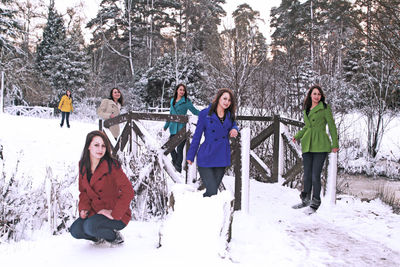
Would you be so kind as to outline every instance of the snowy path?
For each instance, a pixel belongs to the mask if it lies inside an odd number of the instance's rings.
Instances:
[[[250,213],[250,217],[244,215],[235,217],[236,220],[244,220],[239,223],[246,226],[236,230],[234,221],[234,236],[237,240],[233,241],[231,254],[234,262],[250,262],[255,260],[240,253],[240,250],[250,251],[257,250],[259,255],[263,255],[265,262],[273,266],[397,266],[400,261],[400,226],[399,215],[394,215],[388,207],[381,207],[380,201],[374,201],[370,203],[362,202],[349,196],[341,198],[335,207],[322,206],[318,212],[309,216],[304,214],[304,210],[294,210],[289,207],[298,201],[298,192],[283,187],[273,188],[278,185],[258,184],[257,189],[252,191],[251,200],[258,202]],[[248,240],[258,240],[259,242],[248,243]],[[257,228],[257,232],[248,228]],[[270,243],[266,247],[265,243]]]
[[[318,246],[318,250],[326,252],[329,256],[325,259],[322,258],[318,261],[325,266],[354,266],[355,262],[359,266],[396,266],[400,261],[399,251],[395,251],[379,242],[361,236],[353,235],[346,230],[329,223],[319,222],[317,223],[310,223],[303,225],[299,224],[288,231],[290,236],[298,242],[298,251],[303,250],[303,258],[300,262],[306,262],[313,258],[314,251],[311,250]]]

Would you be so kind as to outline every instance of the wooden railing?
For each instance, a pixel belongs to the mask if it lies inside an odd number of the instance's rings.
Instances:
[[[4,110],[7,113],[13,115],[31,116],[40,117],[50,117],[54,115],[54,108],[38,106],[11,106],[9,107],[5,107]]]
[[[302,170],[302,160],[297,148],[286,134],[281,134],[281,123],[287,126],[303,127],[304,123],[275,115],[266,117],[256,116],[237,116],[237,121],[262,122],[271,122],[267,127],[251,139],[250,144],[251,151],[255,149],[270,137],[273,137],[273,141],[272,166],[267,166],[255,153],[251,153],[250,157],[251,163],[263,177],[260,181],[273,183],[278,181],[279,174],[285,178],[285,185],[291,182]],[[115,155],[119,150],[123,150],[129,143],[129,151],[132,151],[132,132],[144,141],[144,136],[135,121],[145,120],[156,121],[168,121],[184,123],[186,125],[179,132],[162,145],[165,155],[169,154],[172,150],[184,140],[188,143],[186,147],[188,150],[191,131],[187,126],[188,120],[188,115],[174,115],[154,113],[144,113],[131,112],[103,121],[99,120],[99,129],[102,130],[103,125],[108,128],[113,125],[126,122],[125,126],[116,144],[112,150]],[[235,175],[235,210],[241,209],[241,168],[241,156],[240,133],[237,138],[231,138],[232,163]],[[279,169],[280,145],[279,143],[281,138],[295,159],[295,164],[291,167],[287,169],[285,173],[280,173]],[[188,178],[186,166],[185,171],[186,183]]]

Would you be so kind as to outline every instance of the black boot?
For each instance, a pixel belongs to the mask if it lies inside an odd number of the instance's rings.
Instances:
[[[315,210],[317,210],[319,207],[321,203],[321,200],[314,198],[313,198],[310,203],[310,207]]]
[[[294,209],[298,209],[306,207],[310,205],[310,195],[304,192],[301,192],[300,196],[301,200],[301,203],[297,204],[291,207]]]

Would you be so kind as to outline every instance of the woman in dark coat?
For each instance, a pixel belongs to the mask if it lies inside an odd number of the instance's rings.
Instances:
[[[235,121],[235,117],[236,105],[233,93],[230,89],[223,88],[219,90],[212,103],[209,107],[200,111],[198,121],[191,145],[187,154],[187,160],[188,164],[192,164],[197,154],[197,163],[200,176],[206,188],[205,196],[211,196],[216,194],[225,172],[226,167],[231,165],[231,154],[229,138],[238,136],[238,128]],[[200,146],[200,142],[203,132],[205,137],[204,141]]]
[[[70,230],[71,235],[78,239],[85,239],[97,242],[101,242],[106,241],[112,244],[121,244],[123,239],[119,231],[126,227],[131,218],[130,203],[134,195],[133,186],[123,171],[118,161],[112,157],[110,143],[106,135],[100,131],[93,131],[87,135],[85,144],[79,164],[79,218],[71,225]]]
[[[331,152],[335,153],[339,150],[337,130],[332,113],[331,107],[325,103],[325,96],[320,86],[314,85],[309,90],[304,102],[303,113],[305,125],[294,137],[293,141],[301,141],[304,172],[303,183],[303,190],[300,195],[302,202],[292,208],[302,208],[310,205],[312,209],[317,210],[321,203],[320,193],[321,191],[321,174],[324,162],[328,153]],[[328,136],[326,132],[326,124],[328,127],[331,139]]]

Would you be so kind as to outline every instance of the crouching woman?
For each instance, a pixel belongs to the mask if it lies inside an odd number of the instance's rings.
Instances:
[[[124,241],[119,231],[126,227],[131,218],[130,204],[134,195],[134,191],[131,183],[123,171],[118,161],[114,159],[111,153],[111,145],[106,135],[100,131],[92,131],[87,135],[85,144],[79,164],[79,218],[70,226],[70,233],[74,238],[90,240],[94,242],[108,242],[112,244],[120,244]]]

